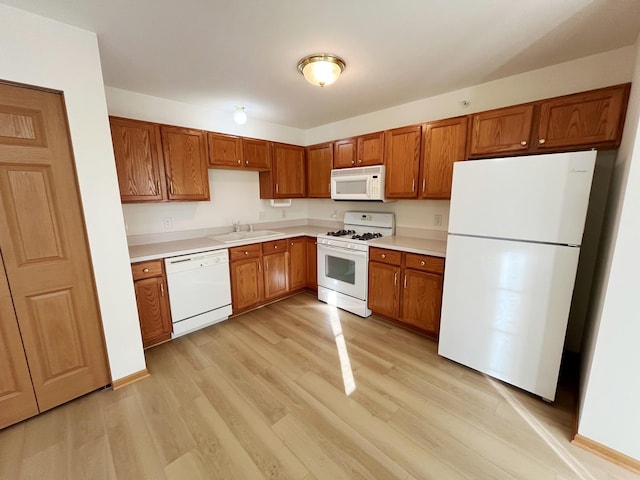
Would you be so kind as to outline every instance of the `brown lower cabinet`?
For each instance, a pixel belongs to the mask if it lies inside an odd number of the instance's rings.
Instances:
[[[369,276],[369,295],[368,306],[375,313],[395,320],[436,338],[439,332],[444,264],[443,258],[396,251],[372,247],[370,251]]]
[[[295,237],[295,238],[276,240],[231,248],[229,249],[232,304],[234,314],[246,311],[307,287],[312,289],[316,288],[315,283],[315,238],[307,237]],[[312,271],[314,282],[310,284],[310,271]],[[310,250],[313,265],[310,261]]]
[[[172,332],[172,324],[166,284],[166,278],[163,260],[152,260],[154,261],[141,262],[132,264],[132,271],[141,331],[144,349],[169,340]]]

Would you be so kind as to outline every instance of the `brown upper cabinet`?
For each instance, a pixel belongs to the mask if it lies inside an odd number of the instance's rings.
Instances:
[[[334,159],[333,168],[347,168],[356,166],[357,156],[357,138],[349,138],[347,139],[339,140],[334,143]]]
[[[361,166],[382,165],[384,162],[384,150],[385,132],[378,132],[374,133],[363,135],[357,137],[357,157],[356,166]]]
[[[386,163],[385,194],[387,198],[416,198],[417,192],[420,161],[421,125],[417,125],[386,131],[385,141],[386,149],[385,155]]]
[[[122,203],[160,201],[167,199],[162,150],[159,125],[151,123],[115,117],[110,117],[111,133],[121,198]]]
[[[209,200],[209,185],[208,181],[206,131],[179,127],[163,125],[160,126],[165,164],[165,173],[168,185],[168,200]]]
[[[271,170],[260,172],[259,176],[260,190],[260,198],[266,199],[289,198],[298,198],[305,197],[306,191],[305,160],[305,149],[299,146],[277,143],[273,143],[273,158]]]
[[[470,138],[468,152],[471,158],[538,153],[547,153],[594,148],[604,149],[617,147],[621,139],[630,88],[630,84],[614,86],[490,111],[471,115]]]
[[[529,147],[533,117],[533,105],[529,104],[498,109],[479,113],[471,116],[471,135],[469,149],[469,156],[488,156],[498,154],[510,154],[528,151]]]
[[[199,130],[169,126],[115,117],[110,117],[111,131],[122,203],[175,200],[209,200],[209,188],[207,162],[206,132]]]
[[[537,135],[532,146],[534,150],[543,151],[596,146],[601,148],[609,146],[614,149],[621,141],[622,129],[630,88],[628,84],[575,94],[542,101],[539,106],[539,119],[537,129]]]
[[[265,140],[254,139],[250,138],[242,138],[243,163],[245,168],[259,170],[267,170],[271,168],[272,158],[272,154],[271,143]]]
[[[466,150],[468,121],[467,117],[458,117],[429,123],[423,125],[423,135],[419,198],[434,199],[450,199],[453,171],[453,165],[455,161],[461,161],[466,159]]]
[[[333,167],[333,151],[334,153],[333,143],[326,143],[317,145],[306,147],[307,171],[307,197],[312,198],[330,198],[330,190],[331,170]]]
[[[208,132],[208,154],[209,166],[213,167],[234,168],[243,168],[242,138],[237,136]]]

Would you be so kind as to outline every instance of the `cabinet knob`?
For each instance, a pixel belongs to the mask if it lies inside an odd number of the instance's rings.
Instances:
[[[295,245],[294,244],[293,240],[291,243],[291,246]]]
[[[149,268],[144,268],[143,271],[143,273],[149,273]]]
[[[241,164],[241,160],[239,158],[237,161],[238,164]]]
[[[250,253],[247,251],[245,251],[244,254],[247,255]]]
[[[527,145],[527,141],[524,140],[519,143],[523,146],[526,146]]]
[[[245,165],[249,165],[249,161],[247,160],[245,160]]]
[[[352,159],[351,164],[354,165],[355,163],[354,159],[353,161]]]
[[[386,258],[386,254],[381,254],[381,258],[384,258],[382,259]]]
[[[539,139],[538,142],[539,144],[543,144],[547,141],[543,138],[541,139]]]
[[[420,265],[421,263],[421,266],[425,266],[425,261],[421,261]]]
[[[274,249],[276,249],[277,251],[278,247],[277,244],[276,246],[275,244]]]
[[[358,164],[361,164],[362,162],[362,160],[358,160]]]

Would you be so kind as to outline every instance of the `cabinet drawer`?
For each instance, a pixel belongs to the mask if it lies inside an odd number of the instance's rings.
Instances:
[[[283,239],[281,240],[276,240],[262,243],[262,251],[263,255],[274,253],[287,252],[287,245],[288,239]]]
[[[405,260],[405,267],[439,274],[444,274],[444,258],[407,253]]]
[[[261,244],[257,243],[243,246],[235,247],[229,249],[230,259],[232,261],[250,258],[259,257],[261,253]]]
[[[155,277],[163,275],[163,260],[152,260],[154,261],[139,262],[131,265],[133,277],[134,280],[138,280]]]
[[[384,249],[372,247],[370,247],[369,253],[369,257],[370,261],[375,261],[388,264],[400,266],[401,264],[402,252],[398,251]]]

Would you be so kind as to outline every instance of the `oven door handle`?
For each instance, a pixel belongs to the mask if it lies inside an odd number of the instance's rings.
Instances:
[[[326,252],[336,251],[336,250],[349,253],[351,255],[361,257],[368,257],[368,252],[357,250],[350,249],[342,247],[334,246],[328,246],[319,244],[318,247],[320,250],[324,250]]]

